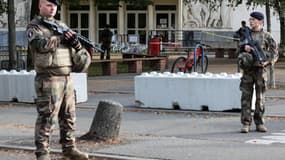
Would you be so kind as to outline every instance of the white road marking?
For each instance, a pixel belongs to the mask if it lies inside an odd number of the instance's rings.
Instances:
[[[285,136],[285,133],[271,133],[274,135],[279,135],[282,136],[280,135]]]
[[[254,139],[246,141],[245,143],[254,144],[258,144],[269,145],[274,143],[278,143],[285,144],[285,133],[272,133],[268,136],[264,136],[260,138],[262,139]],[[282,131],[285,132],[285,130]]]
[[[261,144],[268,145],[276,142],[271,140],[256,139],[252,139],[252,140],[247,141],[244,143],[255,144]]]

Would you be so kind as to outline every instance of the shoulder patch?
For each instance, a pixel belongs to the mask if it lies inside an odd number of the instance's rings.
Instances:
[[[26,31],[26,35],[29,42],[30,42],[35,38],[36,34],[34,30],[33,29],[29,29]]]
[[[32,38],[33,34],[34,34],[32,30],[29,30],[27,33],[27,37],[30,38]]]
[[[26,31],[26,34],[28,41],[31,41],[36,38],[42,35],[43,35],[41,31],[37,28],[33,27],[30,28],[29,27]]]

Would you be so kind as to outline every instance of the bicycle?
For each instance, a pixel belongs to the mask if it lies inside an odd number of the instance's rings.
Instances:
[[[173,73],[179,72],[190,73],[192,72],[192,68],[194,68],[194,72],[205,73],[206,73],[208,66],[208,58],[206,54],[204,52],[204,47],[207,45],[201,44],[197,44],[194,49],[194,51],[188,50],[187,57],[182,56],[177,58],[174,62],[172,66],[171,71]]]

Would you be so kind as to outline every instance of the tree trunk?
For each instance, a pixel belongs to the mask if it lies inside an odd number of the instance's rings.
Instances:
[[[17,64],[16,47],[16,36],[15,19],[15,15],[14,0],[8,0],[8,37],[9,55],[9,70],[15,69],[17,68]]]
[[[271,15],[270,17],[271,13],[270,15],[270,9],[269,0],[266,0],[266,5],[265,3],[266,11],[265,9],[266,13],[266,18],[267,22],[266,20],[267,26],[267,31],[270,32],[271,32]]]
[[[279,13],[280,23],[280,42],[279,51],[280,55],[283,55],[284,57],[285,53],[285,2],[283,1],[281,2],[280,3],[280,9]]]
[[[105,141],[118,138],[121,120],[121,114],[123,110],[123,106],[120,104],[116,102],[110,101],[104,100],[106,101],[100,101],[98,106],[91,126],[89,132],[82,136],[80,139],[89,140],[101,141]]]

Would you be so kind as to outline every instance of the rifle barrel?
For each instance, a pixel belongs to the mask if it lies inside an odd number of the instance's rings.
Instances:
[[[53,30],[57,32],[58,34],[63,35],[65,31],[71,30],[71,29],[67,27],[63,27],[54,22],[43,19],[42,21],[44,25]],[[100,52],[105,52],[102,49],[92,44],[93,42],[90,41],[90,40],[78,33],[76,33],[77,36],[81,44],[87,49],[92,48],[97,51]]]

